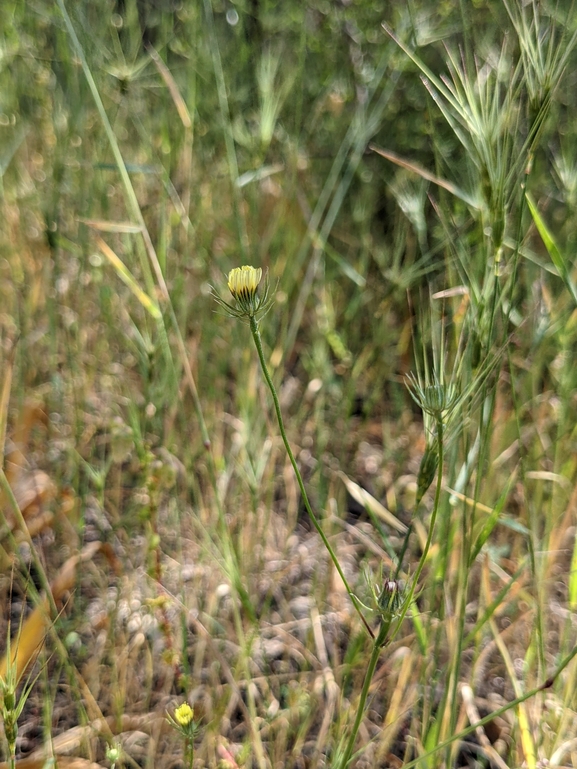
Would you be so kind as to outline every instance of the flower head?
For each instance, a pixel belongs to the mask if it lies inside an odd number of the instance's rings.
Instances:
[[[230,271],[228,278],[228,287],[233,297],[240,302],[250,302],[256,297],[258,286],[262,277],[262,269],[246,265],[239,268],[235,268]]]
[[[378,594],[377,603],[379,609],[383,616],[389,613],[393,616],[395,616],[403,602],[403,597],[401,588],[398,580],[390,578],[383,581]]]
[[[192,721],[194,716],[194,712],[188,703],[185,702],[175,709],[174,714],[174,719],[180,726],[184,727],[188,725]]]
[[[406,379],[407,386],[412,397],[421,408],[425,414],[429,415],[436,423],[440,421],[446,426],[453,416],[462,400],[461,395],[455,383],[451,381],[446,385],[435,373],[425,376],[409,374]]]
[[[405,600],[405,594],[404,585],[397,579],[391,576],[387,577],[383,575],[382,563],[377,574],[373,576],[368,570],[365,574],[365,578],[370,592],[371,604],[365,607],[377,613],[383,621],[389,622],[397,616]]]
[[[113,766],[120,760],[121,754],[121,749],[115,742],[107,747],[106,752],[106,758],[110,761]]]
[[[198,724],[194,719],[194,710],[186,701],[174,709],[173,713],[167,712],[167,722],[186,740],[193,740],[198,730]]]
[[[259,292],[259,287],[262,277],[262,269],[246,265],[229,271],[228,280],[228,287],[235,303],[231,304],[222,299],[214,289],[213,296],[222,307],[233,317],[244,318],[242,317],[254,318],[258,315],[262,315],[269,309],[271,302],[268,295],[269,289],[267,279]]]

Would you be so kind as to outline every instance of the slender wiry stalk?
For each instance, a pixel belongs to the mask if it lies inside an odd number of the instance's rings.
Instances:
[[[295,474],[305,507],[314,526],[322,540],[353,604],[367,631],[374,640],[374,634],[360,608],[358,600],[351,590],[337,557],[310,504],[303,480],[287,437],[282,416],[279,400],[265,361],[257,319],[252,314],[249,319],[252,334],[257,350],[264,376],[272,396],[277,420],[284,445]]]
[[[393,618],[392,614],[382,622],[377,636],[374,640],[373,648],[365,674],[363,685],[357,708],[356,717],[343,756],[338,761],[335,769],[347,769],[361,723],[365,713],[365,708],[369,690],[381,650],[387,641],[390,628]],[[442,483],[442,474],[444,457],[443,450],[443,424],[442,419],[438,419],[437,424],[438,454],[438,472],[434,506],[430,522],[427,540],[416,571],[412,579],[411,584],[396,623],[396,632],[400,627],[412,603],[415,591],[431,545],[439,506]]]
[[[433,510],[430,518],[428,536],[420,559],[415,573],[411,581],[409,591],[403,603],[395,629],[394,634],[399,630],[406,615],[412,603],[415,591],[421,574],[425,564],[432,541],[435,525],[440,503],[440,497],[442,485],[442,480],[444,456],[444,427],[442,419],[440,417],[437,422],[438,465],[436,489]]]
[[[344,753],[336,765],[338,769],[345,769],[348,765],[355,743],[357,735],[365,713],[366,702],[373,677],[380,654],[382,648],[386,642],[391,623],[392,617],[382,623],[377,636],[374,640],[371,655],[365,674],[363,685],[357,707],[356,717],[350,734],[347,743]]]

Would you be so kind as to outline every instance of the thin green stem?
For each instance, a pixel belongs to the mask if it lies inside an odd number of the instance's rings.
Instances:
[[[398,632],[407,613],[412,603],[417,584],[425,564],[432,541],[437,516],[440,504],[440,498],[442,486],[442,481],[444,457],[444,428],[442,420],[438,419],[437,426],[438,459],[437,480],[433,511],[430,519],[428,536],[416,571],[411,581],[409,592],[403,604],[393,636]]]
[[[314,526],[322,540],[356,610],[371,638],[376,638],[361,610],[357,599],[350,587],[334,551],[325,533],[310,504],[306,490],[286,433],[278,397],[264,357],[258,322],[252,314],[249,318],[251,331],[257,350],[264,376],[272,396],[277,420],[284,445],[295,474],[305,507]]]
[[[185,763],[188,765],[189,769],[193,769],[194,761],[194,739],[186,737],[185,740]]]
[[[378,635],[374,640],[370,659],[366,670],[362,689],[357,707],[356,717],[342,758],[338,762],[337,769],[345,769],[348,765],[354,746],[359,729],[365,713],[365,707],[371,683],[382,648],[386,642],[392,619],[388,619],[381,624]]]

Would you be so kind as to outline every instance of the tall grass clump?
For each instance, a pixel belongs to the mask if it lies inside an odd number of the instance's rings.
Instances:
[[[575,609],[577,605],[575,491],[576,279],[571,257],[577,240],[574,211],[577,200],[574,8],[536,2],[458,3],[264,3],[57,2],[49,7],[8,2],[0,25],[0,67],[7,80],[0,96],[0,356],[2,360],[0,565],[0,636],[7,639],[0,677],[6,763],[198,767],[356,767],[569,766],[575,763]],[[9,629],[17,625],[31,652],[19,658]]]

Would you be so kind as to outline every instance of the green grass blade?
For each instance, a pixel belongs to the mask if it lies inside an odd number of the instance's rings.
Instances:
[[[572,280],[566,265],[565,260],[552,234],[545,223],[529,194],[526,194],[526,199],[535,225],[552,260],[575,303],[577,304],[577,290]]]
[[[494,528],[497,524],[506,501],[515,477],[515,472],[510,477],[508,482],[505,487],[491,513],[488,517],[483,526],[471,551],[469,562],[472,565],[480,552],[482,548],[489,538]]]
[[[96,240],[99,247],[102,252],[113,266],[121,280],[125,283],[134,295],[151,316],[157,320],[163,317],[158,306],[140,287],[137,280],[136,280],[123,262],[104,240],[97,236]]]

